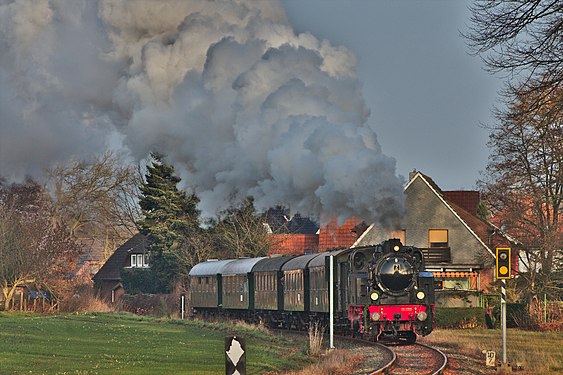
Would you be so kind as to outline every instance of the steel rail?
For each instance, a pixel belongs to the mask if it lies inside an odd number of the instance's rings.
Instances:
[[[443,360],[443,361],[440,367],[436,371],[431,374],[433,375],[439,375],[443,373],[447,365],[448,361],[447,357],[442,351],[438,349],[425,344],[417,343],[414,344],[420,346],[425,347],[438,353]]]
[[[374,343],[374,344],[384,348],[391,354],[391,360],[381,368],[370,373],[368,374],[370,375],[389,374],[389,371],[395,366],[397,358],[395,351],[384,345],[378,343]]]

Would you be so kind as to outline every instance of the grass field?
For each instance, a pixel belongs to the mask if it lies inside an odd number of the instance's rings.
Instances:
[[[274,337],[259,330],[230,325],[212,325],[195,321],[163,320],[136,316],[129,314],[93,313],[46,315],[14,313],[0,313],[0,374],[56,374],[61,373],[88,374],[221,374],[225,372],[224,337],[233,334],[246,338],[247,354],[247,373],[254,374],[292,369],[304,366],[309,360],[305,354],[307,349],[304,344]]]

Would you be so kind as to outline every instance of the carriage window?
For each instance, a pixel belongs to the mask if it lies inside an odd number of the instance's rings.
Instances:
[[[295,275],[296,274],[292,273],[288,276],[290,276],[290,287],[289,289],[293,291],[294,289],[295,291]]]
[[[448,247],[448,230],[429,230],[429,247],[433,248],[437,248],[437,247],[441,248]]]

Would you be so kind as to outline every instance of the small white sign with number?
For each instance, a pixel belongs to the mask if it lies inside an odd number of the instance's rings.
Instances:
[[[486,366],[489,367],[495,367],[496,365],[496,352],[494,351],[485,350],[483,351],[486,355]]]

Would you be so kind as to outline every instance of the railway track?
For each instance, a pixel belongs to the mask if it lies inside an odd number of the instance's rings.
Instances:
[[[447,364],[447,358],[445,354],[439,350],[426,345],[417,343],[408,345],[400,344],[396,344],[388,345],[388,348],[395,353],[395,360],[381,369],[374,371],[370,375],[378,374],[401,375],[409,375],[413,374],[426,375],[435,375],[442,374]]]
[[[354,372],[354,375],[366,374],[373,375],[385,374],[388,375],[434,375],[443,374],[447,363],[447,357],[444,353],[437,349],[424,344],[405,344],[401,343],[395,344],[383,344],[363,339],[337,335],[335,336],[339,343],[348,342],[354,345],[360,345],[374,348],[372,354],[366,350],[364,353],[366,360],[362,368]]]

